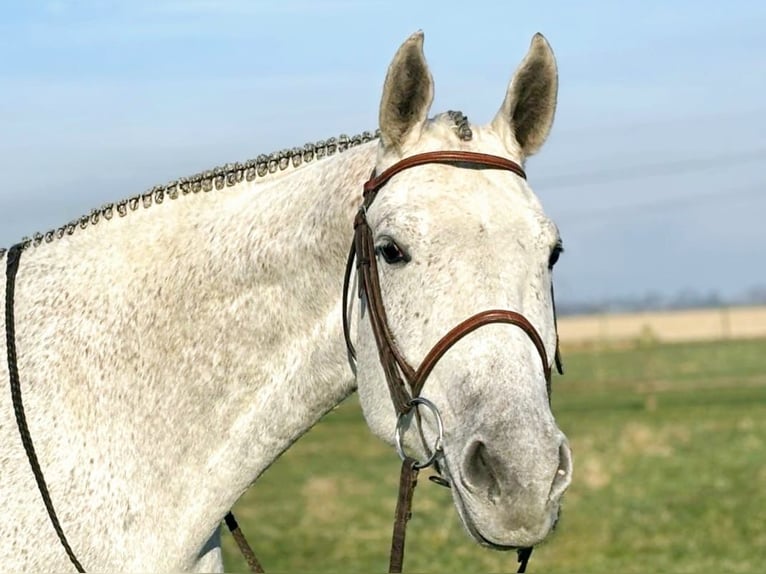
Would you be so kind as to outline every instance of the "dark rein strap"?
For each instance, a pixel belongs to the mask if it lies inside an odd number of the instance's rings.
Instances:
[[[74,553],[63,531],[54,508],[42,470],[39,463],[29,430],[23,405],[15,341],[15,315],[14,311],[15,291],[15,281],[24,244],[16,244],[9,249],[6,255],[6,286],[5,315],[7,355],[12,401],[18,429],[32,471],[52,525],[69,559],[78,572],[85,573],[84,569]],[[224,520],[252,572],[257,574],[265,572],[240,529],[234,515],[229,511]]]
[[[245,559],[251,572],[255,574],[264,574],[264,569],[247,541],[236,520],[231,511],[226,514],[224,520],[233,537],[241,553]]]
[[[5,315],[7,355],[12,400],[18,429],[29,462],[41,496],[53,527],[72,564],[81,573],[85,572],[70,546],[61,526],[52,503],[45,479],[39,463],[29,430],[22,401],[21,388],[18,370],[15,340],[14,297],[15,289],[15,281],[21,255],[24,248],[23,244],[16,244],[10,248],[7,254]]]
[[[412,502],[420,467],[417,461],[407,456],[402,463],[400,474],[399,489],[395,513],[389,564],[389,573],[401,574],[403,567],[407,525],[412,516]],[[519,566],[516,573],[524,573],[534,547],[526,547],[517,550]]]

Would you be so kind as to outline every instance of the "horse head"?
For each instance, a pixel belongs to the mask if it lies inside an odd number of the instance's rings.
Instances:
[[[372,259],[377,295],[362,287],[357,322],[357,386],[365,417],[374,434],[393,444],[398,423],[412,429],[401,428],[405,449],[424,460],[435,454],[437,468],[451,487],[457,510],[467,531],[478,543],[500,549],[531,547],[546,538],[558,520],[561,497],[571,481],[572,461],[567,439],[557,425],[550,407],[550,369],[558,349],[552,289],[552,269],[562,249],[559,233],[527,183],[520,165],[543,145],[553,121],[558,90],[555,58],[546,40],[538,34],[511,81],[500,109],[489,125],[473,126],[459,111],[428,117],[435,89],[423,52],[423,34],[415,33],[399,48],[387,72],[379,113],[380,135],[375,174],[393,173],[370,187],[371,193],[358,217],[369,231],[368,259]],[[413,374],[445,340],[445,335],[468,318],[486,317],[489,309],[517,320],[487,321],[452,341],[430,367],[428,377],[413,386]],[[419,410],[419,417],[409,417],[393,404],[389,378],[401,376],[408,396],[419,394],[436,408]],[[457,151],[469,153],[447,161],[424,161],[397,171],[396,166],[420,154]],[[381,351],[381,333],[376,333],[373,297],[385,311],[384,328],[390,340],[390,349]],[[385,354],[396,355],[394,371],[410,371],[393,375],[383,367]],[[493,156],[500,169],[477,160],[478,154]],[[357,241],[356,257],[365,264]]]

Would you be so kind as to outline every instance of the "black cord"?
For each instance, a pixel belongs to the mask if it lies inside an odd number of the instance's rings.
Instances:
[[[527,564],[533,551],[533,547],[529,547],[525,548],[521,548],[517,550],[519,566],[517,573],[522,573],[526,572]]]
[[[23,406],[17,362],[15,339],[14,299],[15,278],[24,244],[16,244],[10,248],[7,254],[7,272],[5,318],[6,330],[7,356],[12,400],[19,433],[40,493],[55,531],[71,562],[80,574],[85,571],[74,554],[68,542],[59,522],[48,491],[47,485],[40,467],[29,431]]]

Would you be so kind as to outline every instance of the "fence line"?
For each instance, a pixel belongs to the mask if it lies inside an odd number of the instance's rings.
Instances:
[[[766,306],[753,306],[749,307],[728,307],[671,311],[605,314],[580,316],[567,316],[559,319],[559,333],[563,344],[577,345],[595,343],[609,343],[631,341],[644,341],[677,342],[766,337]]]

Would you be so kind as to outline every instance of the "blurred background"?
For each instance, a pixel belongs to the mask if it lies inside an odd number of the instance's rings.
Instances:
[[[567,375],[554,381],[554,412],[575,447],[575,476],[559,532],[531,561],[533,571],[639,572],[647,570],[756,572],[766,559],[766,308],[764,163],[766,159],[766,3],[738,1],[426,2],[324,0],[222,1],[145,0],[101,2],[55,0],[0,4],[0,245],[6,247],[26,236],[58,226],[102,204],[139,193],[154,185],[218,165],[337,135],[374,129],[384,72],[399,44],[416,29],[425,30],[427,58],[436,82],[435,112],[459,108],[475,123],[488,122],[499,107],[508,82],[535,32],[545,33],[557,56],[560,75],[559,109],[547,146],[527,163],[530,182],[561,231],[566,251],[555,271]],[[370,437],[353,398],[330,415],[283,457],[240,502],[241,521],[269,570],[383,571],[397,479],[397,456]],[[514,557],[478,549],[461,531],[447,492],[427,483],[417,493],[407,567],[415,570],[510,571]],[[226,554],[229,568],[243,568],[235,555]]]

